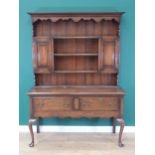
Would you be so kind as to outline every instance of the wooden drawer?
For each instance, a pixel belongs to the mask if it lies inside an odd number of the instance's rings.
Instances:
[[[80,100],[80,110],[91,110],[89,111],[96,110],[101,110],[114,111],[118,111],[119,109],[119,97],[81,97]]]
[[[73,99],[72,97],[34,97],[32,100],[33,105],[32,105],[35,112],[41,111],[39,112],[46,111],[55,111],[66,110],[70,110],[72,109],[72,105]]]
[[[113,96],[95,97],[85,97],[65,96],[56,97],[52,96],[50,97],[45,96],[40,96],[36,97],[32,97],[31,104],[31,117],[71,117],[75,118],[80,117],[119,117],[120,115],[120,106],[121,104],[120,97]]]

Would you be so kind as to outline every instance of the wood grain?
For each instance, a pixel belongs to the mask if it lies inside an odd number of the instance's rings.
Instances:
[[[120,52],[120,36],[119,32],[120,18],[123,13],[122,12],[112,13],[108,13],[103,13],[30,13],[32,17],[33,29],[33,66],[35,78],[35,86],[30,90],[28,94],[30,97],[30,118],[29,125],[32,141],[30,146],[34,146],[34,137],[32,125],[32,118],[37,119],[51,117],[66,117],[79,118],[83,117],[90,118],[94,118],[98,117],[103,118],[113,118],[113,120],[120,120],[121,129],[119,135],[119,146],[123,146],[121,139],[124,126],[123,113],[123,100],[125,93],[118,85],[119,62]],[[115,130],[115,123],[113,123],[113,133]],[[37,124],[38,128],[39,124]]]

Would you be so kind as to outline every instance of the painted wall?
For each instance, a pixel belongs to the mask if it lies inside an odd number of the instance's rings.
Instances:
[[[34,80],[32,66],[32,30],[31,19],[27,12],[70,12],[68,11],[75,12],[93,12],[116,11],[120,11],[127,12],[123,16],[121,20],[121,51],[120,66],[119,81],[119,85],[124,89],[126,93],[125,100],[124,114],[124,118],[126,122],[126,125],[131,126],[135,124],[134,118],[135,116],[135,112],[134,108],[135,102],[135,82],[134,75],[135,77],[134,64],[134,52],[135,54],[134,47],[134,27],[135,23],[134,18],[134,0],[77,0],[79,1],[71,0],[20,0],[20,7],[19,9],[20,13],[19,17],[20,23],[20,45],[19,50],[20,64],[19,69],[20,73],[20,77],[19,108],[19,117],[20,115],[19,124],[22,125],[26,125],[29,118],[29,99],[26,94],[34,84]],[[78,119],[72,119],[68,118],[62,119],[55,118],[51,119],[41,120],[41,124],[46,125],[109,125],[111,124],[110,120],[97,118],[93,119],[88,119],[84,118]]]

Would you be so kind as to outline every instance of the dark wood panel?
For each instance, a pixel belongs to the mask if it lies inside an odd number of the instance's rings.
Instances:
[[[104,52],[104,55],[103,60],[105,65],[114,66],[115,52],[115,42],[104,42],[104,50],[103,48]]]
[[[34,24],[34,36],[51,36],[49,35],[56,36],[62,36],[66,35],[71,36],[88,35],[109,35],[115,35],[117,36],[119,32],[118,29],[119,29],[119,25],[117,22],[113,21],[106,21],[102,20],[101,22],[96,22],[92,20],[88,21],[85,21],[81,19],[79,22],[73,22],[72,20],[64,21],[60,20],[56,22],[52,22],[48,20],[46,21],[38,21],[35,23]]]
[[[61,118],[65,117],[78,118],[84,117],[89,118],[96,118],[98,117],[103,118],[101,117],[105,118],[108,117],[106,118],[113,117],[119,117],[120,115],[118,111],[68,111],[70,112],[66,111],[43,111],[41,112],[36,112],[34,115],[34,117],[39,118],[37,117],[42,117],[46,118],[51,117],[63,117]]]
[[[62,40],[62,38],[56,39],[54,39],[54,49],[55,53],[97,53],[98,51],[98,39],[91,38],[87,39],[88,38],[83,39],[79,38],[75,39],[77,38],[69,38],[69,39],[64,37]]]
[[[67,57],[61,56],[63,57],[55,57],[55,69],[53,70],[58,71],[62,71],[60,70],[69,71],[67,70],[74,71],[78,71],[82,70],[85,71],[89,70],[92,71],[90,70],[94,71],[96,70],[97,72],[98,68],[98,59],[97,55],[96,57],[88,57],[90,56],[85,57],[81,56],[79,57],[73,56]]]
[[[65,73],[57,74],[40,74],[36,74],[36,84],[39,85],[93,85],[116,85],[117,83],[117,79],[116,81],[117,75],[118,74],[101,74],[91,73],[87,74],[83,73],[71,73],[67,74],[64,72]]]
[[[116,86],[94,86],[96,85],[92,86],[93,85],[85,86],[81,85],[75,86],[68,86],[64,85],[59,86],[57,85],[55,86],[36,86],[33,88],[31,90],[28,94],[31,96],[36,95],[62,95],[85,95],[83,96],[92,95],[96,95],[100,96],[105,95],[109,96],[113,95],[117,96],[116,95],[120,96],[119,95],[123,96],[124,95],[124,91],[120,88]]]
[[[83,110],[91,110],[89,111],[94,110],[117,110],[115,111],[119,110],[119,98],[117,97],[81,97],[80,100],[80,109]]]
[[[33,35],[36,36],[50,36],[51,25],[51,21],[49,20],[45,21],[39,21],[35,23],[33,28],[34,30],[33,34],[34,33]]]
[[[53,67],[54,67],[52,61],[53,63],[53,59],[52,54],[53,54],[52,50],[52,46],[53,44],[51,39],[50,41],[48,37],[41,37],[39,38],[35,38],[33,41],[33,64],[35,73],[50,73]]]
[[[34,97],[33,99],[32,97],[33,103],[34,114],[36,112],[48,111],[59,110],[72,110],[72,107],[73,97]]]

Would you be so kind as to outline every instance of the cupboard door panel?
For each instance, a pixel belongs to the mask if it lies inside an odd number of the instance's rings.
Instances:
[[[117,97],[81,97],[80,100],[80,109],[83,110],[100,110],[115,111],[119,111],[119,98]]]
[[[114,44],[115,46],[114,42],[107,42],[105,43],[104,44],[104,58],[103,62],[104,60],[104,65],[112,67],[110,66],[114,66],[114,61],[115,49]]]
[[[119,52],[118,54],[119,48],[118,46],[119,42],[116,38],[104,37],[100,39],[99,44],[99,61],[98,66],[99,64],[99,70],[100,72],[109,73],[117,73],[118,69],[118,58]]]
[[[50,73],[52,71],[53,65],[52,66],[53,62],[53,52],[52,48],[53,44],[53,41],[48,38],[43,38],[39,37],[41,38],[35,38],[33,42],[33,57],[34,69],[35,73]]]
[[[33,107],[35,112],[43,112],[43,111],[45,112],[59,110],[57,111],[66,110],[72,110],[72,106],[73,98],[71,97],[34,97],[33,100]]]
[[[48,49],[48,44],[43,44],[39,43],[37,47],[38,49],[38,66],[41,66],[46,67],[46,66],[48,63],[48,57],[47,53]]]

